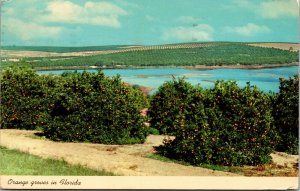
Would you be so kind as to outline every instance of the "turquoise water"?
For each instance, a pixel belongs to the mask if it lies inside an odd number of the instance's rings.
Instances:
[[[137,84],[142,86],[146,86],[154,88],[153,92],[161,85],[166,81],[172,80],[172,76],[177,77],[185,77],[187,81],[194,85],[199,84],[205,88],[212,88],[214,85],[214,81],[219,80],[235,80],[240,87],[245,86],[247,82],[257,86],[263,91],[268,92],[270,91],[275,92],[279,92],[279,78],[287,78],[294,75],[298,74],[298,66],[292,66],[290,67],[271,68],[263,69],[248,70],[244,69],[225,69],[203,70],[192,70],[177,68],[156,68],[134,69],[107,69],[103,70],[104,74],[110,76],[114,76],[119,74],[124,81],[133,84]],[[48,71],[38,71],[38,73],[43,74],[62,74],[62,73],[71,70],[50,70]],[[98,72],[92,69],[86,71],[93,72]],[[83,72],[85,70],[76,70],[79,72]]]

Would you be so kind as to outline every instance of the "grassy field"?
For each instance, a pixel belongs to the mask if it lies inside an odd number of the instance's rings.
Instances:
[[[42,159],[42,158],[15,150],[10,150],[4,147],[0,147],[0,159],[1,157],[0,164],[1,168],[0,169],[0,175],[48,175],[83,176],[112,176],[113,174],[108,172],[102,171],[97,171],[82,167],[78,165],[70,165],[64,161],[55,160],[51,159]]]

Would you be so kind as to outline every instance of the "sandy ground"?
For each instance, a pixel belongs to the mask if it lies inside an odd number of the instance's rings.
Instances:
[[[299,44],[295,43],[249,43],[249,45],[254,46],[262,47],[273,48],[271,47],[276,48],[284,50],[298,51],[299,49]]]
[[[44,139],[34,138],[35,131],[13,130],[2,129],[0,132],[0,145],[4,146],[10,149],[16,149],[45,158],[62,159],[71,164],[78,164],[95,169],[103,169],[120,175],[135,176],[238,176],[238,175],[231,173],[216,171],[198,167],[186,166],[178,164],[162,162],[157,160],[146,158],[149,154],[154,152],[153,147],[162,143],[164,136],[149,136],[147,140],[144,144],[130,145],[108,145],[84,143],[67,143],[55,142]]]
[[[274,152],[276,153],[272,153],[271,156],[274,162],[278,165],[289,167],[291,168],[298,163],[299,157],[298,155],[289,155],[285,153],[281,152]]]
[[[1,50],[1,56],[4,57],[15,58],[34,57],[42,57],[61,56],[86,56],[93,55],[104,54],[109,51],[88,51],[74,52],[60,53],[50,52],[36,51],[32,51],[6,50]]]
[[[150,135],[144,144],[128,145],[109,145],[85,143],[70,143],[54,142],[34,135],[36,131],[31,131],[7,129],[0,129],[0,145],[4,146],[10,149],[16,149],[45,158],[61,159],[71,164],[79,164],[90,168],[109,171],[119,175],[136,176],[241,176],[236,174],[227,172],[215,171],[209,169],[197,167],[187,166],[169,162],[164,162],[148,158],[146,157],[150,154],[154,152],[153,146],[157,146],[161,144],[165,136],[157,135]],[[275,164],[287,167],[291,167],[298,162],[298,155],[288,155],[284,153],[275,152],[271,155]]]

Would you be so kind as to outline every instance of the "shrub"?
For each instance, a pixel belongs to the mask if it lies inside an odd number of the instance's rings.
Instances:
[[[149,134],[155,135],[159,135],[159,131],[157,129],[153,128],[150,127],[148,130]]]
[[[9,68],[2,73],[1,84],[1,128],[33,129],[41,127],[44,123],[43,119],[45,115],[49,112],[49,107],[51,100],[48,96],[51,92],[50,88],[55,86],[53,78],[46,76],[39,76],[33,71],[29,69],[15,68]]]
[[[184,161],[195,165],[204,164],[229,165],[254,165],[268,163],[271,159],[270,154],[276,141],[277,137],[273,124],[273,119],[271,113],[271,105],[269,97],[254,87],[249,84],[244,88],[239,88],[235,82],[226,82],[218,81],[215,85],[214,89],[205,91],[200,88],[194,88],[188,98],[182,97],[180,101],[184,108],[181,113],[177,110],[173,115],[181,115],[182,122],[180,128],[176,128],[173,134],[176,139],[166,141],[164,145],[157,148],[157,151],[162,155]],[[167,123],[167,127],[178,126],[177,121]],[[168,112],[169,108],[165,108],[163,104],[160,109],[163,114],[163,111]],[[152,102],[159,98],[161,97],[154,97]],[[160,100],[162,103],[168,100]],[[161,126],[165,125],[161,122]]]
[[[275,120],[275,125],[280,135],[281,140],[277,146],[277,150],[287,152],[293,154],[298,154],[298,145],[299,140],[298,136],[299,130],[299,76],[295,76],[288,79],[280,79],[280,91],[275,100],[274,103],[273,115]]]
[[[185,110],[188,108],[188,103],[191,98],[192,93],[193,89],[192,85],[187,82],[182,78],[177,80],[169,81],[160,86],[158,90],[152,97],[149,110],[150,123],[152,127],[157,129],[162,134],[172,134],[183,125],[182,122],[184,119],[184,113],[188,111]]]
[[[147,106],[147,100],[142,96],[141,92],[121,82],[120,77],[107,78],[102,72],[95,74],[85,72],[81,74],[77,73],[64,74],[64,79],[54,98],[54,106],[44,130],[46,137],[56,141],[85,141],[97,143],[114,144],[122,144],[139,143],[144,142],[148,131],[143,126],[144,118],[139,114],[141,109]]]

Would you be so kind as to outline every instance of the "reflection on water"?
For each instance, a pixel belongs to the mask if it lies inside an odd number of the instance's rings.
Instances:
[[[203,76],[213,76],[213,74],[196,74],[191,73],[187,74],[159,74],[143,75],[137,75],[133,77],[141,78],[160,77],[166,77],[170,78],[179,77],[188,77]]]
[[[257,86],[262,90],[266,92],[272,91],[277,93],[279,90],[279,78],[287,78],[294,75],[298,74],[298,66],[289,67],[273,68],[252,70],[240,69],[225,69],[203,70],[192,70],[177,68],[157,68],[135,69],[107,69],[103,70],[104,74],[110,76],[114,76],[119,74],[124,81],[133,84],[137,84],[143,86],[147,86],[155,89],[151,92],[155,92],[157,88],[165,82],[165,81],[172,80],[172,78],[183,77],[192,84],[195,85],[199,84],[205,88],[213,88],[215,80],[235,80],[240,87],[245,86],[247,82]],[[38,73],[43,74],[61,74],[67,70],[54,70],[52,71],[38,71]],[[97,72],[97,70],[87,70],[90,72]],[[78,72],[82,72],[84,70],[77,70]]]

